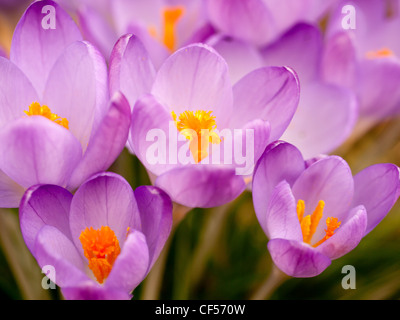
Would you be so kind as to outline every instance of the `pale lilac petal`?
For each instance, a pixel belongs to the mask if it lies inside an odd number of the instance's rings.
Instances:
[[[285,181],[283,181],[277,185],[273,191],[268,206],[267,212],[262,214],[265,216],[262,227],[269,239],[280,238],[290,240],[303,241],[303,236],[298,217],[297,216],[295,199],[291,191],[290,185]]]
[[[359,206],[351,210],[349,215],[349,219],[346,221],[342,221],[340,227],[336,230],[334,235],[330,238],[325,241],[317,247],[317,250],[331,259],[336,259],[344,255],[354,249],[359,243],[364,236],[367,225],[367,221],[368,219],[366,210],[363,206]]]
[[[69,211],[72,198],[72,194],[65,189],[58,186],[50,185],[44,185],[40,186],[33,186],[27,190],[21,202],[19,209],[19,215],[22,234],[25,242],[29,250],[33,252],[35,241],[38,233],[43,226],[48,225],[56,228],[70,240],[72,241],[69,225]]]
[[[202,44],[195,44],[180,49],[167,59],[160,69],[156,77],[154,85],[152,89],[152,94],[164,105],[171,111],[173,111],[178,115],[187,110],[195,111],[198,110],[213,111],[213,115],[216,116],[216,120],[218,128],[226,128],[232,111],[232,89],[229,77],[228,66],[221,56],[216,53],[212,48]]]
[[[399,197],[400,183],[398,167],[392,164],[377,164],[368,167],[354,176],[354,190],[353,206],[362,205],[366,208],[368,219],[368,224],[366,234],[376,227],[378,224],[386,215],[393,206]]]
[[[118,288],[107,288],[99,285],[93,281],[89,280],[72,287],[62,287],[61,291],[65,299],[70,300],[131,300],[132,295]]]
[[[0,132],[0,166],[1,170],[17,183],[26,188],[38,184],[52,184],[65,186],[73,170],[81,158],[82,152],[80,144],[70,132],[60,125],[53,122],[41,116],[32,116],[14,121]]]
[[[279,139],[289,124],[295,113],[299,100],[299,85],[298,78],[292,70],[284,67],[265,67],[257,70],[250,73],[236,83],[233,89],[234,97],[234,110],[230,124],[231,127],[240,127],[248,121],[259,118],[269,122],[271,126],[271,134],[269,142]]]
[[[310,166],[301,174],[292,187],[292,191],[296,201],[302,199],[305,203],[305,215],[312,214],[320,200],[324,201],[325,205],[321,221],[325,221],[327,217],[335,217],[342,221],[346,219],[348,214],[353,196],[354,188],[354,184],[352,174],[348,164],[342,158],[335,156],[329,156],[314,163]],[[324,230],[325,224],[320,222],[313,239],[321,239],[325,234]]]
[[[283,181],[286,181],[289,185],[293,185],[296,180],[305,169],[305,164],[302,156],[299,150],[295,147],[285,142],[276,142],[267,147],[263,155],[258,162],[254,171],[252,191],[253,201],[255,212],[262,228],[266,231],[266,218],[272,194],[276,186]]]
[[[305,159],[315,156],[332,152],[344,142],[350,135],[358,118],[358,103],[355,94],[351,91],[345,88],[334,85],[325,84],[318,82],[314,82],[302,86],[299,106],[290,124],[281,139],[293,144],[297,146],[301,151]]]
[[[23,187],[19,185],[9,177],[2,171],[0,169],[0,208],[17,208],[19,205],[22,197],[25,191]]]
[[[146,242],[146,238],[140,231],[132,230],[128,236],[121,250],[105,283],[105,287],[121,289],[129,293],[139,285],[144,279],[147,273],[149,264],[149,251]]]
[[[114,232],[122,247],[125,240],[133,213],[136,209],[136,204],[132,189],[126,180],[117,174],[111,173],[103,173],[95,176],[81,185],[74,195],[71,205],[70,214],[70,227],[73,240],[76,246],[83,256],[83,250],[79,238],[81,232],[87,228],[99,229],[103,226],[108,226]]]
[[[235,169],[223,166],[210,165],[203,165],[188,165],[181,168],[170,170],[158,177],[155,182],[156,186],[161,188],[170,196],[173,201],[188,207],[197,207],[206,208],[219,206],[227,203],[233,200],[243,192],[245,188],[245,183],[243,177],[236,174]]]
[[[0,75],[1,73],[0,82],[0,128],[14,120],[25,116],[24,111],[28,111],[30,105],[34,102],[38,101],[37,93],[28,79],[14,64],[7,59],[0,57]]]
[[[314,25],[304,23],[300,23],[296,25],[283,35],[276,41],[261,51],[266,65],[273,66],[287,66],[295,70],[300,79],[302,85],[307,82],[316,79],[319,73],[319,64],[322,51],[322,36],[320,30]]]
[[[103,57],[100,54],[93,46],[86,42],[75,42],[67,48],[57,61],[49,74],[48,80],[44,94],[43,103],[49,107],[53,112],[69,121],[69,129],[81,143],[83,150],[86,150],[92,132],[95,132],[102,119],[106,114],[109,100],[108,86],[107,67]]]
[[[141,220],[141,232],[145,235],[149,253],[149,265],[148,269],[149,271],[157,259],[164,245],[170,234],[172,226],[172,203],[170,198],[161,190],[155,187],[142,186],[137,188],[134,192]]]
[[[61,287],[67,286],[76,285],[89,280],[88,276],[85,273],[85,268],[84,263],[75,246],[63,233],[56,228],[51,226],[44,226],[38,233],[34,247],[33,254],[41,268],[48,265],[54,267],[55,274],[49,273],[48,278]]]
[[[125,95],[129,102],[132,109],[138,99],[145,94],[150,93],[155,77],[155,70],[146,50],[141,41],[136,36],[128,34],[121,37],[115,45],[110,60],[110,91],[112,95],[115,91],[120,91]]]
[[[258,46],[264,45],[274,37],[275,28],[273,19],[271,13],[262,1],[258,0],[208,0],[206,2],[209,18],[216,28],[223,33],[247,42],[253,43]]]
[[[24,72],[31,81],[40,96],[42,96],[48,76],[55,62],[68,45],[76,41],[83,40],[78,28],[72,19],[59,5],[52,1],[44,0],[46,1],[36,1],[28,8],[20,20],[14,32],[10,55],[10,59]],[[55,29],[45,29],[42,25],[49,25],[48,19],[55,19]],[[54,12],[48,10],[53,7]]]
[[[112,98],[108,112],[102,121],[96,132],[89,142],[88,147],[81,161],[74,171],[69,184],[70,188],[76,188],[86,179],[96,173],[107,170],[113,163],[125,147],[130,127],[131,117],[129,104],[123,95],[118,92]]]
[[[278,268],[289,276],[301,278],[312,277],[316,276],[323,272],[331,263],[330,259],[313,248],[309,245],[299,241],[276,238],[269,241],[267,245],[273,261]]]

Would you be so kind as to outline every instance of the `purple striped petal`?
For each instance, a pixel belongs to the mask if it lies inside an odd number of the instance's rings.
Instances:
[[[61,291],[65,299],[70,300],[131,300],[132,295],[123,290],[116,288],[107,288],[99,285],[93,281],[90,280],[79,284],[78,286],[68,287],[62,287]]]

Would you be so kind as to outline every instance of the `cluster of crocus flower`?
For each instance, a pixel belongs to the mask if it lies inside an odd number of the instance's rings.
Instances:
[[[169,0],[58,1],[44,0],[32,3],[22,16],[14,32],[9,59],[0,50],[0,207],[19,207],[21,230],[27,246],[41,267],[52,265],[56,271],[52,278],[67,299],[130,299],[133,291],[149,273],[171,233],[173,203],[190,208],[211,208],[229,203],[247,189],[251,189],[256,217],[269,240],[268,246],[273,262],[286,274],[295,277],[313,277],[324,271],[332,261],[351,251],[388,213],[400,195],[399,168],[393,164],[373,164],[354,176],[345,160],[330,154],[348,138],[360,117],[371,116],[376,120],[396,113],[400,102],[398,94],[388,95],[390,88],[376,84],[371,74],[390,75],[394,87],[397,82],[396,42],[391,35],[384,42],[378,35],[394,30],[398,19],[395,11],[385,12],[380,1],[354,1],[353,5],[366,15],[360,30],[338,31],[339,10],[344,4],[338,1],[208,0],[203,1]],[[134,191],[123,177],[107,171],[125,147],[137,157],[146,169],[154,186],[141,186]],[[373,46],[358,39],[369,29],[365,25],[375,12],[381,12]],[[325,32],[317,23],[328,11],[332,14]],[[77,16],[80,28],[65,10]],[[54,19],[53,24],[43,25],[43,18]]]

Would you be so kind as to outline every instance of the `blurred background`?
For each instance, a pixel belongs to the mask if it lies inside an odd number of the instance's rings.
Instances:
[[[251,193],[247,191],[233,202],[222,207],[210,209],[193,209],[176,225],[164,250],[157,263],[147,278],[134,292],[134,300],[152,299],[251,299],[259,291],[274,272],[272,262],[266,246],[268,240],[258,223],[253,207]],[[336,260],[319,276],[307,279],[286,278],[282,281],[272,282],[270,289],[264,296],[269,299],[325,299],[329,300],[344,299],[400,299],[400,203],[398,202],[383,221],[350,253]],[[1,209],[0,216],[0,299],[24,300],[29,299],[62,299],[59,290],[43,290],[42,281],[44,275],[23,243],[19,229],[18,210]],[[350,137],[347,142],[333,153],[343,157],[349,164],[354,174],[366,167],[376,163],[389,162],[400,166],[400,118],[391,118],[373,126],[362,136]],[[5,1],[0,8],[0,44],[7,52],[10,47],[12,35],[15,26],[26,7],[28,1],[19,1],[19,5],[15,7],[15,1]],[[109,170],[122,175],[135,188],[140,185],[150,184],[146,171],[136,157],[125,150]],[[353,265],[356,271],[356,289],[343,289],[342,284],[343,275],[342,268],[346,265]]]

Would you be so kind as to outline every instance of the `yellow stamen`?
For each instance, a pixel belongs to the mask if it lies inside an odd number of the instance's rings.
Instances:
[[[119,242],[113,230],[107,226],[102,226],[101,228],[96,230],[91,227],[82,231],[79,238],[83,248],[85,257],[89,260],[89,267],[98,281],[101,285],[110,273],[113,265],[120,252]]]
[[[165,45],[171,52],[175,50],[176,46],[176,26],[179,20],[182,16],[184,12],[184,8],[180,6],[175,7],[166,7],[163,11],[163,23],[164,29],[163,38],[163,42]]]
[[[302,232],[304,242],[310,244],[313,236],[315,233],[321,219],[323,215],[323,210],[325,205],[324,201],[320,200],[317,205],[314,211],[311,215],[304,216],[305,204],[303,200],[298,200],[297,207],[296,209]],[[320,241],[313,245],[315,247],[319,245],[323,242],[328,239],[334,234],[335,230],[339,227],[341,222],[339,222],[337,218],[328,217],[326,221],[327,225],[326,234]]]
[[[69,129],[69,124],[67,119],[65,118],[61,118],[56,114],[52,113],[49,107],[45,105],[41,106],[38,102],[33,102],[29,107],[29,111],[24,111],[25,114],[29,116],[42,116],[62,126],[67,129]]]
[[[390,57],[394,56],[394,52],[387,48],[382,48],[382,49],[375,51],[370,51],[366,53],[366,57],[369,59],[376,59],[381,58]]]
[[[220,137],[214,131],[217,127],[215,117],[211,115],[212,111],[207,112],[202,110],[194,111],[185,111],[179,115],[178,120],[175,112],[172,112],[172,117],[176,124],[178,131],[189,140],[190,140],[189,147],[195,162],[198,163],[208,156],[208,151],[209,143],[215,144],[219,144],[221,141]]]

